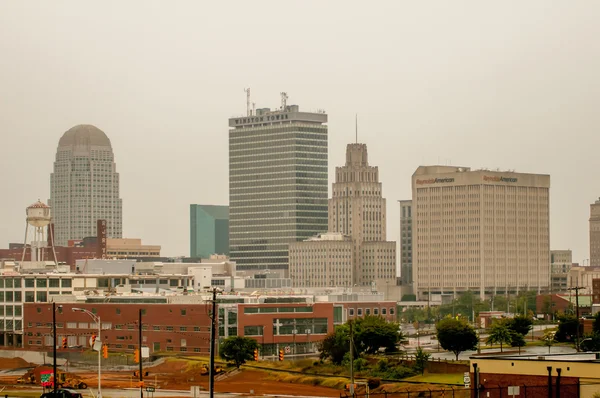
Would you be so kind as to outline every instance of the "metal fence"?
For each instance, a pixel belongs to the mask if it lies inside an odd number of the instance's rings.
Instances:
[[[518,386],[500,385],[482,386],[478,389],[458,386],[437,387],[425,386],[409,386],[405,387],[405,391],[400,390],[392,392],[372,393],[367,393],[363,391],[359,391],[353,395],[347,392],[340,394],[340,398],[417,398],[419,397],[428,398],[511,398],[515,397],[522,398],[575,398],[580,397],[580,386],[578,382],[577,384],[555,385],[551,386],[545,385],[522,385]]]

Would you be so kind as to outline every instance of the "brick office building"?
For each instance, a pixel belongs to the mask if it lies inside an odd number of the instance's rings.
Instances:
[[[238,304],[238,335],[254,338],[263,348],[262,355],[272,355],[283,349],[286,354],[303,354],[316,352],[316,343],[322,341],[328,333],[333,332],[336,309],[341,324],[341,308],[331,303],[305,303],[285,304],[281,303],[267,304]]]
[[[97,325],[87,313],[75,312],[71,308],[83,308],[99,316],[102,324],[101,340],[108,345],[109,351],[130,352],[138,347],[138,330],[139,309],[142,309],[142,333],[143,345],[149,347],[150,353],[162,351],[175,352],[208,353],[210,344],[210,319],[207,312],[207,304],[176,304],[141,302],[136,304],[118,303],[59,303],[56,316],[57,328],[57,340],[60,347],[63,337],[67,337],[67,344],[70,349],[80,349],[89,347],[89,338],[97,333]],[[52,346],[52,303],[24,303],[23,348],[33,350],[49,350]]]

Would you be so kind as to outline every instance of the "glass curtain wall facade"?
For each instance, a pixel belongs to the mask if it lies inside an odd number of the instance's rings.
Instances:
[[[230,256],[240,270],[280,269],[288,270],[288,245],[327,230],[328,158],[328,140],[327,115],[323,113],[299,113],[298,106],[291,105],[282,110],[272,111],[260,108],[253,116],[229,119],[229,188]]]

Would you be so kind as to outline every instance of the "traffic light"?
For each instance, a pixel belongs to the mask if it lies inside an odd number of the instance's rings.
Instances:
[[[91,338],[91,343],[92,347],[93,347],[97,337],[96,334],[93,334]]]
[[[67,339],[68,338],[64,337],[62,339],[62,348],[65,349],[67,348]]]
[[[134,371],[133,375],[135,376],[133,377],[139,377],[139,371]],[[149,371],[145,371],[144,373],[143,371],[143,374],[146,378],[149,374]]]
[[[255,349],[254,352],[254,361],[258,361],[259,357],[259,353],[258,349]]]
[[[284,359],[284,351],[285,350],[281,349],[279,351],[279,361],[283,361]]]
[[[140,361],[139,349],[135,349],[134,354],[134,361],[137,363],[141,362]]]
[[[108,347],[106,344],[102,346],[102,354],[103,358],[108,358]]]

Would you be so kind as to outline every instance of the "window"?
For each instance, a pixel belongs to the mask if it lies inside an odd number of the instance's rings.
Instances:
[[[387,310],[385,309],[387,308],[383,308],[382,307],[381,312],[382,315],[386,315]]]
[[[47,280],[45,279],[36,279],[36,286],[39,287],[47,287]]]
[[[200,352],[200,348],[196,347],[195,346],[194,351],[195,353],[199,353]]]
[[[244,329],[244,335],[247,336],[262,336],[263,332],[263,326],[245,326]]]
[[[28,291],[26,292],[25,293],[25,302],[34,302],[35,300],[35,296],[33,291]]]
[[[392,307],[390,307],[389,312],[390,315],[394,315],[394,308]]]
[[[67,322],[67,328],[69,329],[73,329],[77,328],[77,323],[75,322]]]
[[[38,308],[37,306],[36,311],[38,314],[42,312],[42,310],[39,306]]]
[[[375,315],[379,315],[379,310],[378,308],[374,308],[373,310],[373,314]]]
[[[28,288],[33,288],[35,285],[34,279],[25,279],[25,287]]]
[[[61,286],[64,288],[68,288],[72,287],[72,280],[70,279],[62,279],[61,282]]]
[[[187,351],[187,347],[180,347],[180,351],[182,352],[186,352]]]
[[[153,330],[156,331],[160,331],[160,326],[155,326],[157,325],[153,326]]]
[[[196,326],[194,326],[194,332],[200,332],[200,327]]]
[[[121,314],[121,309],[120,308],[116,308],[116,314],[119,315]]]
[[[181,309],[180,311],[182,316],[185,316],[187,312],[186,309]]]
[[[181,347],[185,347],[187,346],[187,342],[186,339],[181,339],[180,341],[180,345]]]
[[[79,322],[79,325],[78,325],[80,329],[88,329],[89,327],[88,323],[86,322]]]
[[[355,315],[355,311],[354,308],[350,308],[348,311],[349,316],[353,316]]]
[[[187,327],[184,326],[180,326],[179,329],[179,331],[183,332],[187,331]]]
[[[169,346],[167,346],[167,351],[173,351],[173,347]]]
[[[371,314],[371,310],[372,309],[368,308],[366,309],[365,310],[365,315],[369,316]]]
[[[357,314],[359,317],[363,315],[363,310],[364,309],[360,308],[357,310]]]
[[[166,329],[168,331],[173,331],[173,326],[167,326]]]
[[[58,279],[50,279],[49,282],[49,287],[55,288],[60,286],[60,280]]]

